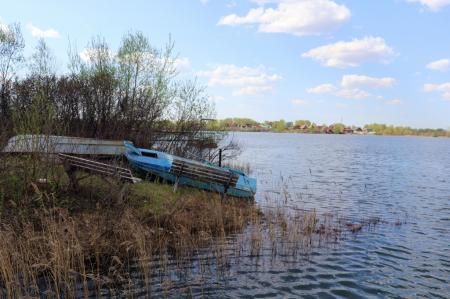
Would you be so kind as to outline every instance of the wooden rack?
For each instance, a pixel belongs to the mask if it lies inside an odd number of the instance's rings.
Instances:
[[[172,163],[171,172],[173,174],[177,177],[177,181],[181,177],[181,176],[208,183],[213,183],[223,185],[225,189],[225,193],[228,188],[236,186],[239,176],[232,172],[220,169],[217,169],[213,167],[209,167],[197,164],[182,160],[175,159]],[[175,186],[178,186],[176,181]]]
[[[127,182],[136,183],[141,181],[141,179],[134,177],[130,169],[91,160],[85,158],[81,158],[76,156],[59,153],[58,157],[62,160],[67,172],[69,173],[69,178],[74,170],[81,170],[85,171],[89,173],[97,174],[103,176],[115,177],[122,181]]]

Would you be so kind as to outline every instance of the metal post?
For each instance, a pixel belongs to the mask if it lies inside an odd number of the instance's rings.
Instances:
[[[219,167],[223,166],[222,165],[222,149],[219,149]]]

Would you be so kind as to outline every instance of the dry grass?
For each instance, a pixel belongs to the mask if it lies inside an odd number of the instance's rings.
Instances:
[[[44,290],[50,290],[55,297],[75,297],[83,294],[87,296],[94,285],[96,289],[113,288],[118,284],[123,285],[131,284],[130,273],[136,264],[149,289],[152,273],[151,262],[156,258],[174,259],[181,265],[195,252],[208,245],[215,239],[225,238],[229,234],[241,231],[251,217],[258,212],[253,203],[234,200],[222,201],[219,196],[208,193],[189,190],[174,194],[169,187],[168,198],[165,202],[159,197],[146,197],[147,201],[143,200],[142,188],[154,188],[147,186],[140,186],[130,191],[130,201],[122,205],[106,206],[97,201],[97,207],[71,210],[59,207],[56,195],[43,192],[35,184],[28,202],[41,202],[40,206],[24,211],[17,209],[2,216],[0,222],[0,296],[12,297],[37,296]],[[82,193],[94,182],[86,181]],[[163,190],[167,186],[160,186]]]
[[[78,195],[66,191],[67,179],[57,168],[50,171],[38,170],[39,175],[48,175],[50,183],[41,186],[12,173],[0,185],[0,197],[4,202],[0,221],[0,296],[10,298],[43,296],[73,298],[99,294],[101,290],[110,289],[113,295],[117,289],[136,289],[136,280],[133,276],[137,272],[146,289],[146,293],[151,295],[156,276],[163,291],[168,292],[172,286],[171,275],[174,263],[178,272],[189,276],[192,260],[197,259],[199,271],[205,276],[212,264],[214,275],[224,275],[231,258],[238,262],[240,258],[257,258],[268,253],[273,257],[280,255],[294,257],[326,242],[335,242],[340,239],[343,233],[355,233],[367,226],[378,224],[379,218],[356,223],[331,215],[319,215],[314,211],[307,211],[290,207],[281,199],[272,207],[260,208],[253,203],[234,199],[221,200],[219,195],[181,187],[175,194],[171,186],[152,183],[142,183],[129,186],[124,202],[113,201],[120,188],[114,181],[106,181],[94,176],[82,181]]]

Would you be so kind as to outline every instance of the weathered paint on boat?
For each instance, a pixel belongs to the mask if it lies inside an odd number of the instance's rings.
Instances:
[[[211,163],[205,162],[200,162],[183,158],[158,151],[140,148],[136,148],[131,142],[125,142],[126,151],[125,155],[132,167],[150,174],[155,175],[165,180],[173,183],[176,182],[177,178],[172,172],[171,174],[172,163],[174,159],[197,164],[200,166],[223,171],[235,173],[239,176],[237,181],[236,186],[227,188],[227,190],[223,184],[199,181],[185,176],[180,176],[178,179],[178,184],[184,185],[215,192],[224,193],[226,190],[226,194],[234,197],[253,198],[256,192],[256,179],[248,177],[245,173],[235,169],[224,167],[218,167]]]
[[[125,148],[122,141],[102,140],[91,138],[85,138],[49,135],[18,135],[11,138],[3,150],[6,153],[50,153],[54,154],[58,153],[82,155],[95,155],[116,156],[120,156],[124,154]]]

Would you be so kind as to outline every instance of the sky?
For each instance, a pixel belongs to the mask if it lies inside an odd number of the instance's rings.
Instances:
[[[103,36],[116,51],[126,32],[142,31],[154,46],[161,49],[171,37],[175,42],[180,78],[197,78],[198,83],[207,87],[211,100],[215,102],[218,118],[233,117],[249,117],[260,121],[282,119],[288,120],[309,119],[317,123],[343,122],[347,124],[360,125],[376,122],[417,127],[450,128],[450,0],[187,0],[119,1],[113,0],[42,1],[0,0],[0,25],[20,22],[26,44],[25,55],[30,57],[40,37],[44,39],[57,58],[56,63],[59,73],[67,71],[67,57],[69,42],[82,56],[94,36]]]

